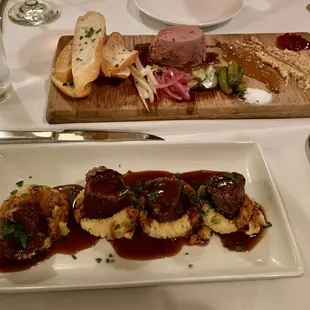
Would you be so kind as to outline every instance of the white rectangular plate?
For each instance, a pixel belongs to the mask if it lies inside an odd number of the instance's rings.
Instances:
[[[209,245],[205,247],[184,247],[180,253],[174,257],[149,261],[136,261],[126,260],[116,257],[115,264],[97,263],[95,258],[100,257],[105,258],[114,250],[107,241],[102,240],[94,247],[77,254],[77,259],[73,260],[71,256],[57,255],[30,270],[8,274],[0,274],[0,292],[105,288],[167,284],[231,280],[242,280],[299,276],[303,274],[303,267],[282,202],[267,167],[259,146],[254,143],[208,143],[129,142],[125,143],[38,144],[26,145],[0,145],[0,200],[5,199],[13,188],[18,180],[22,179],[28,182],[53,186],[73,183],[84,184],[84,174],[95,166],[103,165],[122,172],[144,170],[168,170],[174,172],[182,172],[202,169],[234,171],[244,174],[246,181],[246,192],[257,200],[264,208],[268,219],[273,224],[262,241],[251,251],[247,253],[231,252],[224,248],[217,237],[213,237]],[[193,264],[194,268],[188,268],[189,264]]]

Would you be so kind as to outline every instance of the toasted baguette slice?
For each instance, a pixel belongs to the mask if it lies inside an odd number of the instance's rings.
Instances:
[[[97,12],[90,11],[83,16],[79,17],[77,21],[74,34],[72,56],[72,70],[75,87],[77,92],[82,92],[87,84],[93,81],[98,77],[101,63],[103,58],[102,51],[104,42],[106,38],[106,28],[105,19],[103,15]]]
[[[59,55],[56,61],[55,66],[55,78],[62,82],[66,82],[72,78],[72,56],[73,38],[64,48]]]
[[[130,51],[126,48],[123,37],[120,33],[116,32],[112,32],[108,37],[103,47],[103,59],[101,64],[101,68],[105,76],[108,77],[115,76],[121,72],[128,69],[129,66],[134,63],[138,55],[138,51],[134,50],[135,51]]]
[[[83,98],[87,96],[91,93],[92,89],[92,83],[87,84],[83,90],[79,92],[76,90],[75,86],[70,86],[70,82],[69,84],[58,80],[53,74],[51,77],[51,78],[55,86],[63,93],[70,97],[75,98]]]

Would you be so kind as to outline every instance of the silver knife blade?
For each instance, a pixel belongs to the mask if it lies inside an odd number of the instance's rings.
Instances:
[[[148,133],[125,131],[94,130],[64,130],[59,132],[53,131],[0,131],[0,143],[31,143],[54,142],[93,142],[97,141],[98,142],[102,141],[109,142],[136,141],[161,140],[165,140],[162,138]]]

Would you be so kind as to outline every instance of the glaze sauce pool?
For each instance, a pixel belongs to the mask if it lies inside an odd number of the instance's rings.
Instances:
[[[73,212],[72,212],[69,219],[68,226],[70,232],[68,236],[57,241],[53,242],[51,248],[47,251],[38,254],[29,259],[17,261],[18,260],[10,260],[6,258],[0,258],[0,272],[4,273],[9,272],[23,271],[37,265],[53,256],[53,255],[58,254],[74,255],[78,252],[94,246],[100,239],[91,235],[82,229],[79,224],[77,224],[73,216]],[[78,185],[63,185],[55,187],[55,189],[59,190],[65,197],[70,204],[72,206],[74,200],[77,195],[83,188],[82,186]],[[69,210],[73,211],[72,207],[71,209]]]

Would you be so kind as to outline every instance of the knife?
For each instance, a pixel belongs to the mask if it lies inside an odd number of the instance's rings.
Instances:
[[[139,132],[129,132],[102,130],[98,131],[92,130],[64,130],[59,132],[51,131],[0,131],[0,144],[7,143],[31,143],[54,142],[98,142],[102,141],[109,142],[136,141],[159,140],[165,140],[162,138],[151,134]]]

